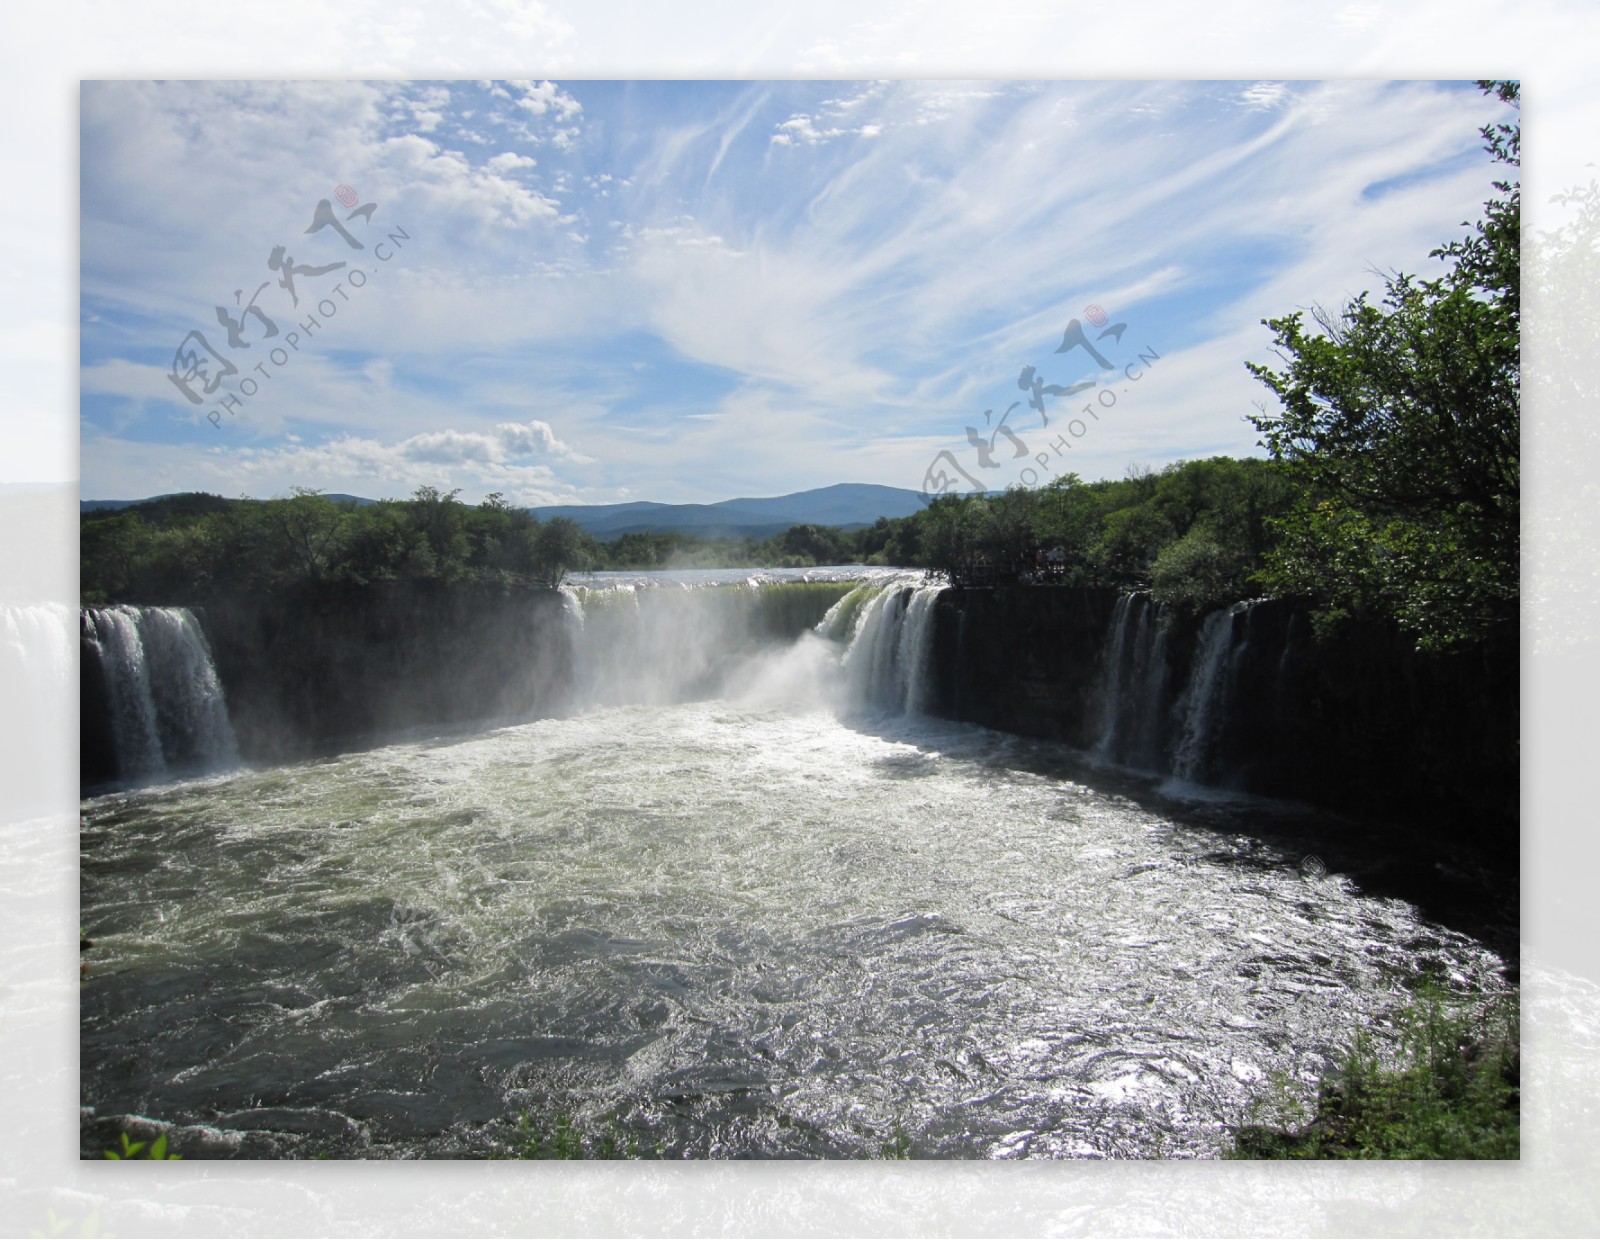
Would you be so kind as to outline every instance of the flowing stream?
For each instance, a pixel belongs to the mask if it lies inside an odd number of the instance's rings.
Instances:
[[[667,1157],[874,1157],[897,1147],[923,1158],[1214,1156],[1276,1075],[1307,1084],[1361,1026],[1385,1026],[1419,969],[1490,989],[1501,963],[1486,947],[1312,864],[1272,832],[1303,812],[1261,801],[1179,802],[1093,765],[1090,756],[924,716],[935,588],[883,577],[777,607],[822,614],[798,638],[780,637],[771,613],[704,588],[669,597],[610,582],[574,590],[568,613],[581,632],[589,707],[574,715],[421,736],[326,760],[111,791],[82,803],[82,924],[95,945],[81,995],[82,1153],[95,1158],[127,1116],[159,1121],[188,1157],[483,1157],[505,1148],[522,1113],[547,1130],[564,1114],[582,1131],[615,1132]],[[729,675],[701,657],[712,646],[736,652]]]

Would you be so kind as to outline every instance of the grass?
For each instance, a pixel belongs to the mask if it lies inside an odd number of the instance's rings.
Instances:
[[[167,1135],[163,1133],[159,1135],[149,1144],[143,1141],[131,1141],[127,1132],[119,1133],[119,1148],[104,1150],[103,1157],[108,1160],[181,1160],[181,1156],[168,1151]]]
[[[524,1112],[519,1119],[516,1133],[507,1152],[496,1154],[495,1157],[528,1160],[626,1160],[664,1156],[664,1142],[658,1142],[651,1154],[641,1154],[637,1136],[626,1131],[613,1119],[608,1130],[597,1134],[580,1132],[570,1116],[563,1113],[557,1116],[552,1127],[547,1132],[536,1129],[530,1114]]]
[[[1515,994],[1467,1002],[1426,984],[1399,1017],[1402,1057],[1396,1065],[1381,1063],[1369,1034],[1359,1034],[1334,1072],[1319,1085],[1314,1118],[1295,1129],[1249,1124],[1237,1128],[1227,1157],[1239,1159],[1517,1159],[1520,1155],[1520,1064],[1518,1003]]]

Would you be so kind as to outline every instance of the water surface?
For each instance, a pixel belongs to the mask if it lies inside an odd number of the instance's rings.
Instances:
[[[83,802],[82,923],[97,943],[82,994],[83,1153],[96,1157],[110,1120],[134,1114],[175,1126],[174,1142],[193,1156],[483,1157],[505,1143],[518,1113],[628,1132],[670,1157],[864,1157],[904,1139],[918,1158],[1213,1156],[1275,1074],[1309,1082],[1359,1026],[1384,1024],[1419,968],[1472,988],[1494,987],[1500,962],[1486,947],[1318,867],[1262,829],[1298,810],[1220,800],[1194,815],[1061,749],[971,727],[871,711],[838,645],[810,635],[743,669],[722,698],[597,707],[576,716],[425,737],[319,762],[106,794]]]

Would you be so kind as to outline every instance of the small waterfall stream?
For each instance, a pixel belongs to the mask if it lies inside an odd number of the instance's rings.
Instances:
[[[172,775],[206,773],[235,767],[240,760],[223,692],[204,634],[195,617],[185,608],[118,606],[85,610],[82,616],[84,648],[93,655],[104,683],[118,779],[145,783]]]
[[[1170,676],[1167,654],[1168,617],[1165,609],[1143,594],[1129,594],[1119,598],[1110,625],[1109,646],[1102,683],[1101,735],[1094,749],[1096,757],[1138,770],[1165,771],[1165,736],[1163,712]]]
[[[932,649],[935,624],[935,602],[943,586],[901,582],[884,587],[864,586],[845,598],[818,626],[819,632],[848,642],[842,658],[850,704],[856,709],[892,714],[921,714],[928,708],[933,682]]]
[[[1248,603],[1241,603],[1210,613],[1201,627],[1188,686],[1176,709],[1184,722],[1171,769],[1174,776],[1183,782],[1205,784],[1221,777],[1214,760],[1220,730],[1226,726],[1235,694],[1236,682],[1249,643]]]
[[[1236,723],[1241,678],[1249,658],[1255,601],[1240,602],[1208,613],[1199,626],[1185,678],[1175,696],[1167,643],[1172,621],[1165,608],[1141,593],[1120,597],[1108,628],[1101,686],[1101,734],[1093,753],[1101,760],[1195,784],[1228,784],[1232,774],[1226,767],[1228,730]],[[1276,661],[1275,682],[1281,685],[1288,663],[1287,645]],[[1271,707],[1279,706],[1282,693],[1275,690]]]

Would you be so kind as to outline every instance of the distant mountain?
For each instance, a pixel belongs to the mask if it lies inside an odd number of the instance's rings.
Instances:
[[[117,510],[144,503],[150,500],[80,500],[80,512],[88,512],[106,510]],[[164,497],[149,497],[154,500]]]
[[[918,492],[873,484],[837,484],[827,487],[770,498],[737,498],[710,504],[666,504],[638,501],[623,504],[546,506],[530,510],[543,521],[555,516],[568,517],[596,536],[605,539],[632,532],[664,533],[680,531],[706,537],[768,537],[798,523],[857,528],[871,524],[881,517],[893,518],[911,515],[925,506]]]
[[[925,507],[919,492],[873,484],[838,484],[827,487],[771,498],[737,498],[710,504],[668,504],[646,501],[593,505],[556,505],[529,509],[540,521],[558,516],[570,518],[598,538],[607,539],[634,532],[655,533],[683,532],[709,538],[768,538],[796,524],[813,524],[855,529],[872,524],[881,517],[893,518],[911,515]],[[153,497],[140,500],[80,500],[80,511],[114,510],[143,505],[168,505],[177,501],[222,503],[214,497],[191,497],[186,494]],[[324,498],[363,506],[375,502],[367,498],[331,493]]]
[[[80,500],[80,513],[111,510],[119,510],[135,506],[152,505],[201,495],[205,493],[172,493],[134,500]],[[377,502],[371,499],[340,493],[331,493],[322,497],[337,503],[349,502],[359,506],[365,506]],[[205,498],[219,498],[206,495]]]

